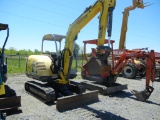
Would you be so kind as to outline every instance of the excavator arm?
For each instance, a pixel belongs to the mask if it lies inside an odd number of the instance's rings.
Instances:
[[[3,30],[7,30],[7,36],[4,43],[1,51],[0,52],[0,95],[1,95],[5,94],[5,90],[4,83],[5,83],[7,79],[5,75],[7,72],[7,68],[5,64],[4,63],[4,52],[5,46],[9,36],[9,31],[8,24],[4,24],[0,23],[0,31]]]
[[[99,13],[100,13],[99,24],[98,44],[98,46],[103,46],[104,44],[106,32],[107,27],[110,26],[109,29],[108,30],[110,33],[108,36],[110,37],[111,35],[111,25],[110,25],[112,20],[112,12],[116,4],[116,0],[97,0],[93,5],[89,7],[73,22],[70,26],[67,33],[66,38],[66,42],[64,50],[62,51],[63,57],[62,67],[63,67],[61,71],[60,72],[61,79],[56,82],[58,82],[62,84],[66,84],[69,83],[69,75],[71,67],[73,57],[72,57],[74,45],[74,41],[76,40],[78,34],[83,27],[90,21]],[[101,50],[100,51],[101,53]]]
[[[144,7],[143,0],[133,0],[133,5],[126,8],[125,9],[123,13],[123,17],[121,31],[119,45],[119,49],[125,49],[126,47],[125,43],[126,41],[126,37],[127,27],[128,23],[129,11],[133,10],[137,8],[139,8],[143,9]]]
[[[132,90],[132,92],[136,97],[138,100],[142,101],[146,101],[150,96],[154,89],[151,85],[150,87],[150,83],[151,81],[153,85],[153,83],[155,78],[155,67],[156,69],[155,64],[155,55],[153,50],[152,49],[150,53],[147,53],[149,54],[145,57],[147,58],[146,63],[146,89],[140,92],[139,92],[136,90]]]
[[[128,59],[132,58],[130,57],[146,58],[146,81],[145,90],[144,90],[140,92],[136,91],[138,90],[133,90],[132,93],[136,96],[138,100],[142,101],[146,101],[149,97],[153,91],[154,89],[151,85],[150,87],[150,82],[152,82],[153,84],[155,77],[155,55],[154,50],[152,50],[149,52],[142,51],[140,50],[141,51],[127,50],[129,51],[125,51],[120,57],[120,58],[115,66],[112,70],[111,74],[114,75],[115,75],[117,71],[118,72],[117,74],[122,71]],[[117,78],[116,76],[115,79]]]

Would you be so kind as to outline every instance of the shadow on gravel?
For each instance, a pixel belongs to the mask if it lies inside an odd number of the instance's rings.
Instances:
[[[19,109],[15,108],[17,109],[10,109],[5,111],[1,111],[5,113],[6,113],[7,116],[18,114],[22,113],[22,111],[23,110]]]
[[[43,103],[49,106],[52,106],[57,104],[54,102],[50,102],[52,103]]]
[[[123,77],[118,76],[120,77],[119,78],[131,80],[140,80],[144,78],[137,77],[133,79],[134,78],[131,79]]]
[[[132,78],[129,80],[140,80],[144,79],[144,77],[138,76],[137,75],[134,79]],[[126,77],[122,77],[120,78],[124,78]],[[130,78],[125,78],[128,79]]]
[[[137,77],[134,79],[130,79],[133,80],[138,80],[147,79],[145,77],[141,78],[143,77]],[[160,78],[156,77],[155,80],[156,82],[160,82]]]
[[[115,97],[124,98],[132,96],[132,95],[134,95],[129,92],[123,91],[118,91],[120,92],[116,92],[108,95],[110,96],[108,97]]]
[[[157,82],[160,82],[160,79],[159,78],[155,78],[156,83]]]
[[[105,111],[103,110],[99,110],[99,111],[94,109],[87,106],[83,107],[81,107],[87,110],[88,111],[92,112],[93,113],[93,117],[94,116],[97,118],[104,120],[128,120],[120,116],[118,116],[110,112]]]
[[[136,76],[134,80],[141,80],[146,78],[141,76]]]
[[[156,105],[160,106],[160,104],[147,100],[147,101],[144,102],[146,103]],[[141,101],[140,101],[137,99],[133,97],[128,97],[130,98],[140,102],[143,102]]]
[[[146,101],[146,103],[152,104],[160,106],[160,104],[150,101]]]

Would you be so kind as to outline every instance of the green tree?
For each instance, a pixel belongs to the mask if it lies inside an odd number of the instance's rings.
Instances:
[[[32,52],[29,48],[28,51],[28,55],[30,55],[34,54],[33,51]]]
[[[19,50],[19,54],[23,55],[27,55],[28,53],[28,51],[24,49],[23,50]]]
[[[35,55],[41,54],[41,51],[38,51],[38,49],[36,49],[34,50],[34,54],[37,54]]]
[[[43,53],[48,54],[49,54],[51,53],[47,50]]]
[[[11,52],[7,49],[5,49],[4,54],[9,55],[10,53]]]
[[[75,42],[74,51],[77,53],[81,52],[80,51],[80,46],[76,43]]]
[[[14,55],[17,54],[17,50],[13,47],[10,47],[9,49],[9,53],[10,55]]]

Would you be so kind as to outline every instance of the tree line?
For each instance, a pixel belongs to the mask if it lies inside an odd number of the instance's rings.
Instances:
[[[12,47],[8,48],[10,49],[5,49],[4,53],[6,54],[4,55],[26,55],[24,56],[29,55],[37,55],[41,54],[41,51],[37,49],[34,49],[33,51],[29,49],[28,50],[24,49],[20,50],[16,50],[16,48]],[[84,49],[80,48],[81,47],[77,44],[76,43],[74,51],[79,55],[77,56],[83,56],[83,50]],[[48,54],[51,52],[47,50],[43,52],[45,53],[43,54]],[[87,54],[88,57],[90,54]]]
[[[41,50],[40,52],[38,49],[36,49],[33,51],[29,49],[27,51],[26,49],[20,50],[16,50],[16,48],[12,47],[8,48],[10,49],[5,49],[4,51],[5,55],[20,55],[18,54],[23,55],[30,55],[37,54],[41,54]]]

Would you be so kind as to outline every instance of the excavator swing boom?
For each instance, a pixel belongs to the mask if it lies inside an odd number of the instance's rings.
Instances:
[[[153,84],[155,77],[155,55],[154,50],[152,50],[149,52],[142,51],[140,50],[138,51],[126,50],[120,57],[118,61],[114,67],[111,72],[112,76],[113,74],[114,76],[117,71],[119,72],[116,74],[121,73],[124,68],[126,63],[127,63],[127,60],[133,57],[144,58],[146,58],[146,81],[145,90],[144,90],[140,92],[136,91],[138,90],[133,90],[132,93],[136,96],[138,100],[142,101],[146,101],[149,97],[153,91],[155,89],[151,86],[150,85],[150,80]],[[116,80],[117,76],[115,78]]]

